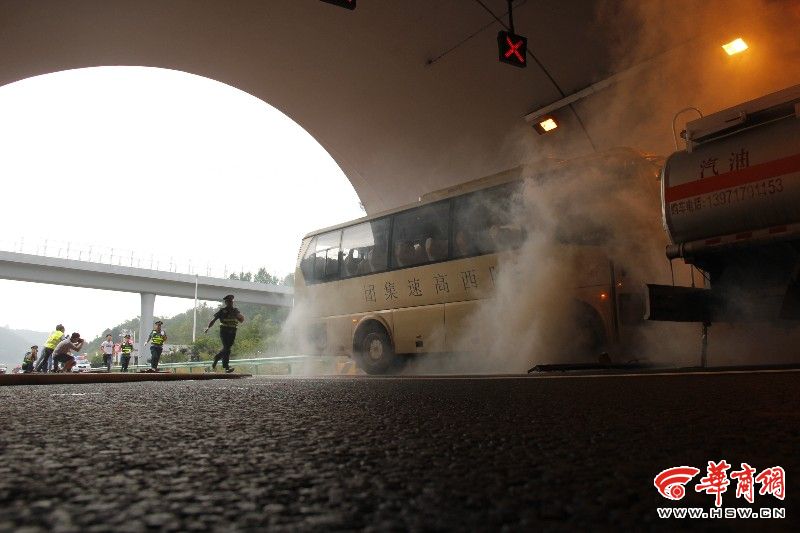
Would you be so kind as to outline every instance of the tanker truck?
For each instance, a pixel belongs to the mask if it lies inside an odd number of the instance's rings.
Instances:
[[[685,142],[685,149],[672,154],[665,162],[661,177],[661,206],[664,227],[669,239],[666,254],[669,260],[682,260],[699,271],[699,282],[693,287],[666,285],[647,285],[645,319],[702,323],[705,327],[714,322],[768,321],[800,321],[800,84],[687,123],[681,135]]]

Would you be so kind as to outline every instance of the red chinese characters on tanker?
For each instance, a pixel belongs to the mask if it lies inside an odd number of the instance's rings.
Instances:
[[[664,191],[664,199],[671,216],[689,214],[699,211],[775,198],[787,189],[787,184],[800,176],[800,153],[751,165],[750,151],[744,147],[730,153],[727,168],[719,169],[720,157],[708,157],[701,159],[696,170],[696,179],[673,186],[667,181]]]
[[[669,203],[669,210],[672,215],[678,215],[740,203],[765,199],[784,192],[785,188],[783,179],[778,177],[725,189]]]

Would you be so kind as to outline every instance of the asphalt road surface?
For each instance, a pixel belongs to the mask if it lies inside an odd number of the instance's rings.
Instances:
[[[800,467],[800,372],[635,377],[395,379],[347,378],[321,379],[252,378],[234,381],[31,386],[0,388],[0,530],[106,531],[185,530],[498,530],[630,528],[728,528],[743,525],[743,520],[660,520],[657,507],[714,507],[714,496],[693,491],[709,461],[725,459],[736,470],[743,461],[758,469],[780,465],[786,472],[786,500],[756,494],[754,507],[785,507],[787,518],[747,522],[761,529],[789,529],[798,511]],[[653,477],[666,468],[685,465],[701,468],[681,502],[666,500],[654,489]],[[723,496],[723,507],[745,507],[732,484]]]

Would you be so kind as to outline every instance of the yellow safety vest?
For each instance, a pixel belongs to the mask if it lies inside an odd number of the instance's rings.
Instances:
[[[164,341],[164,335],[162,330],[162,332],[158,332],[154,329],[151,333],[151,341],[153,345],[163,345]]]
[[[60,331],[56,330],[49,336],[44,345],[47,348],[51,349],[55,349],[58,344],[62,339],[65,334]]]
[[[222,327],[237,328],[239,323],[237,317],[239,313],[238,309],[234,307],[230,309],[224,308],[220,310],[220,315],[219,319]]]

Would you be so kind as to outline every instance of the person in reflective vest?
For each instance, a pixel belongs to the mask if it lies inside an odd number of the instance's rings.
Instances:
[[[151,357],[150,362],[152,371],[157,371],[160,358],[163,350],[163,346],[167,339],[167,335],[162,329],[163,322],[159,320],[154,323],[154,327],[149,336],[147,342],[151,343],[150,349]]]
[[[222,344],[222,350],[215,357],[212,366],[212,370],[216,370],[216,366],[219,360],[222,359],[222,365],[226,372],[233,372],[234,369],[229,367],[229,361],[232,347],[234,343],[238,324],[244,321],[244,317],[240,311],[233,305],[234,295],[228,295],[223,298],[224,306],[216,312],[205,330],[206,334],[218,319],[220,322],[220,337]]]
[[[131,341],[131,336],[128,334],[126,334],[122,343],[120,347],[120,354],[121,372],[128,372],[128,367],[133,349],[133,345]]]
[[[56,327],[54,332],[49,336],[45,342],[41,358],[35,368],[35,372],[47,372],[49,360],[59,342],[64,338],[65,332],[65,327],[59,323]]]
[[[23,373],[29,373],[33,372],[34,368],[34,362],[36,361],[38,350],[38,345],[32,345],[30,351],[25,354],[23,361],[22,367]]]

